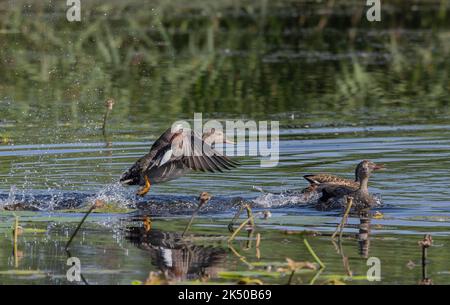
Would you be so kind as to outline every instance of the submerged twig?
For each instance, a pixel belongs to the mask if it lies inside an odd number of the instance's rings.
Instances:
[[[185,228],[182,234],[182,237],[184,237],[187,232],[190,228],[196,215],[197,215],[200,209],[205,205],[206,205],[211,198],[211,196],[210,194],[206,192],[202,192],[199,197],[199,202],[198,206],[192,215],[189,222]]]
[[[85,214],[73,233],[70,238],[65,247],[66,252],[67,251],[73,239],[76,235],[84,222],[89,215],[94,209],[102,207],[104,204],[104,202],[100,200],[96,200],[94,203]]]
[[[343,231],[346,221],[347,223],[348,216],[350,212],[351,208],[353,204],[353,198],[351,197],[347,197],[347,205],[346,210],[342,218],[340,223],[337,227],[335,231],[331,237],[333,239],[335,239],[336,236],[339,231],[339,238],[342,238]]]

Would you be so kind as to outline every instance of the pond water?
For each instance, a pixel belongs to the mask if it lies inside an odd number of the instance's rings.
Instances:
[[[383,22],[367,22],[361,1],[328,2],[282,1],[278,2],[222,1],[207,6],[195,1],[166,1],[143,5],[135,1],[91,2],[81,23],[69,24],[64,18],[64,5],[23,5],[19,2],[1,6],[0,35],[0,208],[18,203],[28,211],[0,211],[0,283],[37,283],[68,284],[65,245],[88,205],[98,198],[106,202],[109,208],[90,215],[71,245],[70,254],[81,259],[84,284],[120,284],[143,283],[149,278],[158,283],[161,272],[172,283],[236,283],[246,278],[279,284],[289,283],[290,273],[285,259],[316,262],[304,242],[305,238],[326,267],[320,274],[313,270],[298,270],[290,283],[415,284],[423,280],[422,250],[418,243],[428,233],[433,236],[433,245],[428,251],[427,277],[437,284],[450,284],[449,249],[450,191],[449,54],[449,7],[445,1],[419,1],[416,5],[394,3],[383,7]],[[137,158],[146,153],[155,139],[177,119],[192,120],[194,112],[201,112],[205,119],[275,120],[280,122],[280,159],[277,167],[261,168],[259,157],[238,157],[241,166],[224,174],[193,173],[169,183],[154,185],[146,198],[135,197],[136,188],[118,185],[118,178]],[[371,176],[370,191],[381,197],[384,205],[363,218],[351,215],[341,243],[333,243],[330,237],[341,219],[342,211],[318,211],[283,191],[307,187],[303,174],[327,172],[352,178],[355,166],[366,158],[386,165],[386,169]],[[271,210],[271,219],[258,218],[252,237],[243,232],[230,244],[228,226],[240,202],[251,203],[255,211]],[[195,221],[185,240],[180,237],[202,191],[207,191],[214,197]],[[381,259],[381,281],[369,282],[366,277],[368,257]],[[112,97],[116,102],[108,120],[106,137],[101,129],[106,99]],[[12,229],[17,215],[22,230],[14,252]],[[151,214],[152,230],[144,230],[142,216]],[[262,239],[256,248],[256,234]],[[384,217],[373,217],[376,210]]]

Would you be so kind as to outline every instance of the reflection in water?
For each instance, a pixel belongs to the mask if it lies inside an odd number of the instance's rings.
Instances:
[[[149,252],[151,257],[152,263],[160,269],[168,280],[174,280],[178,281],[183,280],[203,279],[208,278],[215,277],[220,269],[220,266],[224,263],[226,255],[226,251],[221,248],[210,246],[195,245],[191,242],[182,239],[181,234],[156,230],[151,230],[147,232],[144,228],[138,227],[132,227],[127,230],[126,238],[139,248]]]
[[[359,249],[359,253],[362,257],[366,258],[369,257],[370,241],[370,230],[371,220],[368,209],[360,212],[359,216],[360,220],[358,237]]]
[[[357,235],[358,243],[358,251],[361,257],[365,259],[369,257],[370,243],[370,232],[371,220],[369,210],[365,209],[360,211],[358,216],[360,221],[358,227],[359,231]],[[336,252],[340,255],[342,259],[342,263],[347,276],[352,276],[353,272],[350,265],[349,257],[345,255],[341,237],[337,239],[337,243],[333,238],[332,243],[335,248]]]
[[[427,256],[428,248],[431,247],[431,246],[433,242],[432,238],[430,234],[426,234],[423,240],[419,242],[420,247],[421,245],[422,251],[422,280],[418,283],[421,285],[432,285],[433,283],[431,278],[429,278],[428,273],[428,267],[427,269],[428,261]]]

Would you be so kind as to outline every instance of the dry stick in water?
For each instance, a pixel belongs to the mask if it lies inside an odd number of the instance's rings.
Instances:
[[[240,226],[233,232],[228,240],[229,243],[233,241],[233,239],[235,239],[237,234],[244,228],[246,224],[250,222],[254,228],[255,224],[254,220],[256,215],[261,214],[259,213],[254,215],[250,214],[251,216],[242,222]]]
[[[246,248],[243,250],[247,250],[251,249],[252,245],[253,236],[254,232],[254,226],[255,228],[254,220],[251,208],[247,204],[244,206],[247,212],[247,218],[251,219],[250,222],[251,229],[249,230],[248,234],[248,238]]]
[[[95,208],[99,208],[103,206],[104,204],[104,202],[99,200],[96,200],[95,202],[86,213],[71,236],[65,247],[66,252],[67,251],[73,239],[76,235],[84,222],[89,215]]]
[[[252,247],[253,236],[254,232],[253,227],[249,230],[248,229],[248,234],[246,246],[242,249],[245,250],[250,250]]]
[[[426,234],[423,240],[419,242],[419,244],[422,248],[422,279],[421,284],[426,284],[428,285],[432,283],[430,278],[428,278],[427,273],[427,250],[432,244],[432,238],[430,234]]]
[[[229,243],[233,240],[240,231],[246,224],[252,221],[253,221],[254,216],[251,216],[251,218],[248,218],[241,223],[241,224],[234,232],[228,240]]]
[[[17,269],[18,265],[18,245],[17,241],[18,237],[19,219],[19,217],[15,215],[15,224],[13,234],[14,235],[13,246],[14,258],[15,266]]]
[[[253,228],[254,226],[254,218],[252,212],[252,211],[249,205],[245,204],[247,205],[244,206],[247,211],[247,216],[250,220],[251,218],[250,223]]]
[[[339,231],[339,238],[342,238],[343,230],[352,206],[353,204],[353,199],[352,197],[348,197],[347,200],[347,205],[346,210],[342,218],[340,223],[337,227],[335,231],[331,237],[333,239],[335,239],[336,236]]]
[[[102,131],[104,138],[106,135],[106,126],[107,120],[109,116],[109,115],[112,110],[114,104],[114,100],[110,98],[105,102],[106,110],[103,121],[102,127]]]
[[[257,233],[256,238],[256,242],[255,246],[256,250],[256,258],[259,260],[261,256],[260,254],[260,250],[261,234],[259,233]]]
[[[293,270],[292,270],[288,280],[287,285],[291,285],[294,275],[296,271],[295,269]]]
[[[198,213],[201,208],[208,203],[208,202],[211,198],[211,196],[210,194],[206,192],[202,192],[199,197],[200,202],[199,203],[198,207],[196,209],[193,213],[188,224],[185,228],[182,234],[182,237],[184,237],[187,231],[188,231],[192,224],[195,217]]]
[[[245,225],[250,222],[252,229],[253,229],[255,225],[254,220],[256,215],[261,214],[263,214],[261,212],[254,215],[253,214],[250,207],[248,205],[244,205],[243,208],[245,208],[247,211],[247,216],[248,218],[242,222],[240,226],[236,229],[228,240],[228,242],[231,242]],[[232,223],[230,223],[232,226],[234,219],[240,216],[237,213],[233,219]],[[229,227],[230,229],[230,224]]]
[[[185,228],[182,234],[182,237],[184,237],[187,231],[188,231],[192,224],[195,217],[198,213],[201,207],[200,204],[193,213],[191,217],[189,222]]]
[[[244,208],[244,207],[245,206],[241,205],[231,221],[228,225],[228,229],[231,234],[232,232],[233,234],[234,230],[233,226],[236,220],[238,219],[242,212]]]

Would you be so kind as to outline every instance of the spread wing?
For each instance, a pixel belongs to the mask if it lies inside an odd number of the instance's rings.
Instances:
[[[159,145],[158,150],[147,170],[149,170],[154,167],[166,166],[171,163],[176,163],[178,166],[183,165],[188,168],[198,171],[221,172],[225,169],[229,170],[239,165],[240,164],[223,155],[213,149],[206,143],[202,139],[202,138],[189,129],[185,129],[179,132],[171,133],[164,142]]]

